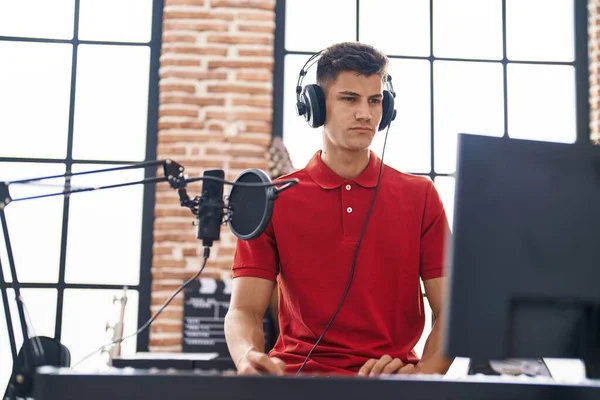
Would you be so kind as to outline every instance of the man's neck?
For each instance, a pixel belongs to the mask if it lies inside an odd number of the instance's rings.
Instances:
[[[351,152],[337,149],[333,150],[329,149],[323,149],[321,155],[322,162],[338,175],[345,179],[352,179],[361,174],[366,168],[369,162],[370,157],[370,153],[369,149]]]

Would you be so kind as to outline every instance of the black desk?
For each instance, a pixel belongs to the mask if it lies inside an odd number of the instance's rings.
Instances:
[[[199,370],[214,370],[222,372],[236,370],[234,363],[229,357],[220,357],[215,353],[165,353],[144,352],[131,355],[125,355],[112,359],[112,366],[116,368],[128,368],[128,367],[140,369],[174,369],[182,371]]]
[[[95,374],[78,373],[64,369],[47,367],[40,369],[35,379],[34,398],[38,400],[123,400],[127,399],[162,400],[167,399],[190,400],[206,399],[215,400],[248,400],[252,399],[269,400],[332,400],[399,399],[422,400],[426,399],[463,400],[479,399],[498,400],[520,399],[527,400],[600,400],[600,382],[587,382],[577,385],[560,384],[540,378],[533,380],[508,380],[501,377],[487,376],[477,377],[471,376],[455,380],[445,380],[439,377],[426,376],[422,377],[406,375],[385,379],[368,378],[289,377],[260,376],[256,377],[228,376],[220,374],[207,374],[200,371],[154,371],[121,369]]]

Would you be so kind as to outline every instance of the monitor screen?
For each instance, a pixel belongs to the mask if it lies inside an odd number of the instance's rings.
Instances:
[[[445,325],[445,352],[450,357],[466,357],[475,359],[538,358],[581,358],[600,357],[600,146],[553,143],[461,134],[458,143],[453,234],[448,250],[448,283]]]

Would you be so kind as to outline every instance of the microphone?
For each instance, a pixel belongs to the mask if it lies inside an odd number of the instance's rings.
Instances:
[[[202,193],[199,204],[197,238],[203,240],[203,247],[211,247],[214,241],[218,241],[220,237],[220,228],[223,218],[224,201],[223,200],[223,191],[225,174],[223,170],[219,169],[213,170],[205,170],[202,177],[217,178],[215,179],[207,179],[203,180]]]
[[[259,236],[265,229],[271,219],[275,200],[277,199],[279,193],[297,183],[297,180],[293,181],[289,181],[278,188],[272,185],[271,180],[267,173],[259,169],[253,168],[242,171],[233,183],[233,187],[230,193],[228,203],[229,217],[228,224],[231,230],[236,237],[243,240],[250,240]],[[260,187],[256,184],[262,184]]]
[[[190,179],[188,182],[203,180],[202,194],[194,200],[190,200],[184,188],[178,188],[182,205],[192,208],[197,216],[197,238],[203,240],[203,247],[211,247],[214,241],[220,240],[220,225],[226,221],[235,237],[244,240],[250,240],[259,236],[266,228],[272,216],[274,201],[282,191],[298,183],[297,179],[287,180],[279,187],[275,187],[270,178],[265,171],[254,168],[243,170],[234,182],[228,182],[224,179],[225,175],[223,169],[206,170],[201,178]],[[233,186],[226,204],[223,198],[223,190],[225,182]],[[226,218],[224,222],[224,213]]]

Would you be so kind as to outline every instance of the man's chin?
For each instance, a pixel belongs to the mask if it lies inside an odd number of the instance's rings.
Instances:
[[[372,141],[365,141],[363,142],[346,143],[346,146],[344,146],[347,150],[352,151],[358,152],[365,151],[369,150],[372,143]]]

